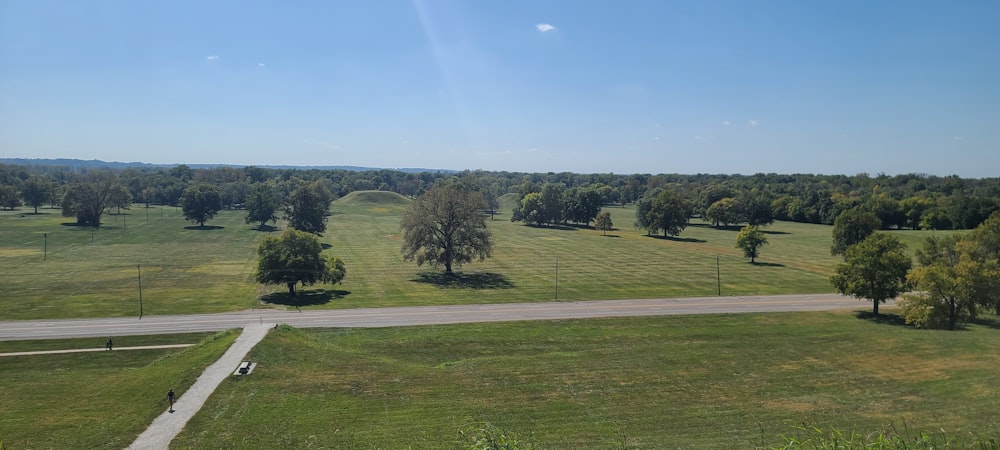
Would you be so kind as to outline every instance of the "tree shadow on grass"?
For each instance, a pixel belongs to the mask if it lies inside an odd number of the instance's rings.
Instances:
[[[419,274],[410,281],[430,284],[440,288],[460,288],[483,289],[509,289],[514,287],[514,284],[509,281],[505,275],[490,272],[456,273],[448,274],[441,272],[424,272]]]
[[[889,313],[883,312],[875,316],[872,311],[856,311],[854,314],[857,319],[869,321],[875,323],[896,326],[911,327],[906,324],[904,317],[896,313]]]
[[[249,229],[253,231],[268,232],[273,232],[278,230],[279,229],[275,226],[269,225],[266,225],[262,226],[258,226],[252,227]]]
[[[334,299],[340,299],[345,297],[351,293],[350,291],[329,289],[313,289],[309,290],[297,290],[295,296],[290,296],[288,292],[276,292],[266,295],[261,298],[261,302],[270,304],[290,306],[297,308],[311,306],[325,305]]]
[[[220,230],[225,228],[224,226],[206,225],[204,226],[185,226],[184,229],[187,230],[202,230],[206,231],[215,230]]]
[[[563,225],[557,224],[544,225],[530,224],[525,224],[525,226],[542,229],[547,229],[563,231],[577,231],[584,227],[582,226]]]
[[[765,230],[761,230],[764,234],[775,235],[790,235],[794,233],[792,233],[783,231]]]
[[[969,321],[974,324],[983,326],[994,329],[1000,329],[1000,321],[995,318],[977,317],[976,319]]]
[[[685,238],[673,236],[651,235],[646,236],[650,238],[671,241],[675,242],[698,243],[703,243],[708,242],[702,239],[692,238]]]
[[[784,264],[776,263],[764,262],[756,261],[751,263],[751,264],[755,266],[770,267],[785,267],[785,265]]]
[[[688,226],[690,227],[703,228],[707,228],[724,231],[740,231],[743,227],[739,225],[723,225],[715,226],[710,223],[689,223]]]
[[[606,235],[602,235],[602,237],[613,238],[620,238],[620,235],[612,234],[608,234]]]

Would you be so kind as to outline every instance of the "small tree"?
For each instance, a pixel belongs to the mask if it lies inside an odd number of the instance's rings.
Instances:
[[[605,236],[607,232],[613,229],[613,224],[610,212],[605,211],[598,214],[595,220],[595,225],[597,229],[602,231]]]
[[[874,233],[859,243],[848,248],[845,254],[845,262],[836,266],[835,273],[831,278],[831,283],[840,293],[860,299],[872,300],[873,305],[873,314],[878,315],[879,304],[895,298],[908,290],[907,275],[912,263],[909,256],[905,254],[906,246],[898,238],[882,233]]]
[[[255,278],[259,283],[271,285],[286,284],[290,296],[296,296],[295,287],[300,283],[304,286],[320,283],[333,284],[340,283],[346,275],[346,267],[339,258],[325,257],[321,255],[323,247],[316,235],[301,231],[289,229],[276,236],[266,236],[258,248],[259,258]]]
[[[736,247],[743,251],[744,256],[751,259],[751,263],[755,263],[755,259],[759,254],[759,249],[764,245],[768,244],[768,240],[762,231],[756,226],[747,225],[742,228],[737,236],[736,243]]]
[[[208,220],[212,219],[222,208],[221,196],[217,187],[213,185],[205,183],[195,183],[186,188],[180,200],[185,219],[198,223],[200,227],[204,227],[204,223]]]
[[[881,221],[872,213],[863,211],[856,209],[851,209],[840,214],[834,221],[833,234],[833,242],[831,248],[831,255],[843,255],[849,247],[862,241],[876,231],[881,228]]]
[[[470,262],[477,258],[480,262],[491,255],[493,244],[491,232],[486,225],[484,217],[480,212],[483,205],[482,197],[479,193],[454,186],[438,186],[429,190],[413,202],[404,214],[400,226],[403,233],[402,251],[404,260],[411,261],[415,260],[419,266],[426,262],[433,266],[443,265],[447,274],[452,274],[453,266]]]

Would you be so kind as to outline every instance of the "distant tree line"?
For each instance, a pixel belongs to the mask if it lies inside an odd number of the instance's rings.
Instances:
[[[65,203],[79,205],[80,199],[98,198],[102,212],[132,204],[181,206],[183,194],[193,183],[206,183],[217,188],[221,209],[247,209],[252,205],[265,205],[264,211],[256,211],[251,222],[266,223],[278,217],[267,214],[271,200],[263,199],[260,185],[267,185],[278,210],[288,205],[293,193],[305,185],[322,186],[332,199],[360,189],[390,191],[414,198],[441,181],[458,182],[482,195],[486,211],[496,212],[505,193],[515,196],[514,220],[537,225],[568,224],[591,224],[602,206],[634,204],[645,213],[636,217],[636,225],[654,234],[674,229],[662,209],[651,208],[664,190],[674,194],[680,211],[719,226],[747,225],[756,226],[780,220],[831,225],[844,211],[853,210],[874,214],[881,229],[973,229],[1000,208],[1000,178],[967,179],[956,176],[860,174],[855,175],[769,174],[741,175],[617,174],[533,173],[475,171],[414,173],[392,170],[364,170],[274,169],[250,166],[195,169],[182,164],[171,168],[150,167],[106,168],[33,165],[0,165],[0,208],[9,210],[25,206],[33,208],[48,206],[66,209]],[[72,206],[68,209],[83,223],[93,223],[95,212]],[[81,184],[97,178],[103,179],[96,187]],[[302,225],[318,229],[318,224]],[[663,197],[660,206],[670,199]],[[79,191],[94,188],[98,191]]]

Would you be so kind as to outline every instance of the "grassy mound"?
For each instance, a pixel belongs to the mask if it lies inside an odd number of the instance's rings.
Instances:
[[[399,194],[393,192],[368,190],[369,191],[356,191],[349,193],[335,202],[339,205],[361,205],[365,206],[380,205],[408,205],[411,200]]]
[[[499,210],[501,211],[510,212],[516,205],[520,200],[520,195],[516,193],[506,193],[498,198],[499,206],[500,204]]]

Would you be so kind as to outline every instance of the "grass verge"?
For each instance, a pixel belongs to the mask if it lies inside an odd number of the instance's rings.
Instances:
[[[876,323],[863,314],[842,312],[727,315],[502,323],[375,329],[300,330],[284,327],[267,337],[249,356],[260,364],[252,376],[226,381],[173,444],[171,448],[455,448],[467,444],[469,433],[488,423],[536,444],[534,448],[745,448],[784,445],[781,434],[789,435],[800,423],[821,423],[840,430],[879,430],[887,424],[960,436],[996,429],[1000,387],[1000,330],[974,324],[962,332],[916,330],[898,325],[891,315]]]
[[[7,448],[62,448],[119,449],[127,447],[166,407],[165,394],[171,387],[181,396],[205,368],[219,358],[238,336],[240,330],[230,330],[214,334],[151,336],[147,337],[133,336],[122,338],[138,345],[199,342],[195,346],[179,349],[59,354],[4,357],[0,359],[0,418],[0,438]],[[63,341],[32,341],[0,342],[3,351],[20,351],[95,346],[95,340],[67,340]]]

